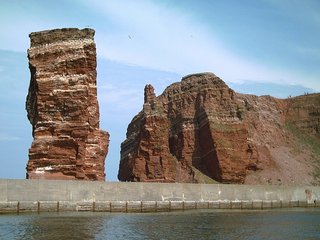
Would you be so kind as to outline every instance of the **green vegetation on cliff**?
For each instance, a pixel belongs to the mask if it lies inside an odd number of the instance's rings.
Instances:
[[[301,152],[306,148],[310,149],[312,152],[312,160],[314,164],[314,169],[313,173],[315,184],[319,185],[320,183],[320,140],[317,136],[300,129],[298,127],[291,123],[286,123],[285,127],[288,131],[292,133],[292,134],[299,143],[300,145],[297,146],[296,151]]]

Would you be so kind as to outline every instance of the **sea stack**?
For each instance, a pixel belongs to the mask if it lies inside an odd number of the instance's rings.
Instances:
[[[56,179],[91,180],[105,180],[105,158],[108,152],[109,134],[99,128],[99,108],[97,98],[96,75],[96,46],[94,40],[95,31],[91,29],[64,28],[31,33],[30,37],[31,45],[28,51],[29,66],[31,75],[29,90],[26,103],[26,108],[29,120],[32,125],[33,142],[29,151],[29,160],[27,164],[27,179]]]

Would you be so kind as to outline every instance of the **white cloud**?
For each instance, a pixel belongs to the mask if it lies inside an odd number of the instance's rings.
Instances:
[[[85,21],[92,27],[96,29],[96,36],[97,50],[99,55],[113,60],[161,70],[172,71],[184,75],[196,72],[211,71],[228,82],[240,82],[246,79],[253,79],[259,82],[280,82],[298,84],[320,90],[318,80],[314,75],[307,76],[302,70],[294,69],[284,70],[281,65],[277,69],[257,64],[257,59],[248,59],[233,53],[213,31],[196,20],[190,15],[156,1],[145,0],[133,1],[129,0],[113,1],[94,0],[93,1],[74,1],[74,9],[78,12],[87,16],[84,20],[78,16],[70,13],[70,17],[58,18],[49,11],[38,15],[35,10],[23,12],[20,17],[8,15],[3,16],[1,27],[6,34],[1,40],[1,48],[25,52],[29,45],[28,33],[34,31],[58,27],[83,25]],[[314,9],[306,5],[303,10],[313,13],[311,18],[319,18],[317,13]],[[264,0],[273,4],[281,10],[283,6],[288,6],[288,2],[281,4],[273,0]],[[46,11],[49,7],[43,2],[39,10]],[[47,15],[45,20],[41,15]],[[66,8],[60,11],[68,11]]]
[[[167,8],[156,5],[148,1],[138,1],[104,2],[97,0],[90,3],[91,6],[95,6],[97,11],[102,11],[107,18],[111,18],[117,29],[113,31],[109,29],[104,29],[102,34],[97,33],[97,42],[99,49],[99,53],[105,57],[119,61],[135,63],[142,66],[187,74],[194,72],[214,70],[225,72],[226,68],[226,61],[243,70],[245,64],[230,53],[226,51],[222,43],[217,40],[214,36],[208,34],[206,30],[199,24],[194,23],[184,16]],[[140,13],[143,8],[143,14]]]
[[[223,79],[229,82],[242,82],[246,79],[253,79],[258,82],[278,82],[298,84],[302,84],[308,87],[317,88],[316,81],[302,82],[303,77],[298,74],[277,69],[271,69],[244,58],[233,53],[211,32],[198,22],[183,13],[171,8],[145,0],[137,1],[107,1],[93,0],[88,3],[88,7],[105,17],[106,22],[112,23],[112,28],[106,28],[105,25],[97,26],[96,39],[99,54],[103,57],[114,60],[162,70],[177,72],[183,75],[198,72],[209,71],[214,73]]]

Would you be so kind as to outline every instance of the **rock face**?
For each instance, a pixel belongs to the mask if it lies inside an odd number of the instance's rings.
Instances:
[[[31,45],[28,54],[31,77],[26,106],[29,120],[33,128],[32,132],[34,139],[29,150],[29,160],[27,166],[27,178],[34,179],[68,179],[105,180],[104,164],[108,149],[109,139],[109,134],[99,129],[99,109],[97,100],[96,77],[96,49],[94,41],[94,30],[90,29],[81,30],[72,28],[36,32],[30,34]]]
[[[292,124],[305,131],[310,133],[314,135],[320,139],[320,98],[319,94],[305,94],[307,95],[287,99],[286,118],[287,122]]]
[[[307,127],[311,131],[319,133],[319,107],[313,104],[303,114],[294,107],[296,100],[292,99],[284,100],[277,99],[267,96],[260,97],[235,93],[219,78],[210,72],[185,76],[181,82],[172,84],[157,98],[154,93],[154,88],[150,85],[146,85],[143,109],[129,124],[127,132],[127,139],[121,144],[121,158],[118,178],[122,181],[189,182],[211,182],[216,181],[224,183],[268,183],[271,179],[258,180],[254,177],[265,169],[273,169],[276,165],[273,149],[285,146],[290,139],[284,127],[293,112],[293,118],[299,122],[306,122],[297,120],[296,111],[303,117],[309,118],[310,113],[314,118]],[[315,98],[319,101],[319,94]]]

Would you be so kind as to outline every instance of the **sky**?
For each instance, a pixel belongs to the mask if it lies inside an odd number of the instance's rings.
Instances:
[[[212,72],[224,80],[230,87],[239,92],[261,95],[270,95],[281,98],[320,91],[320,13],[320,1],[316,0],[179,0],[57,0],[0,0],[0,26],[1,30],[0,47],[0,178],[25,178],[25,168],[28,158],[28,149],[32,143],[31,126],[26,117],[25,103],[30,77],[26,52],[30,45],[29,33],[49,29],[68,27],[84,28],[89,27],[96,30],[95,41],[97,46],[98,76],[97,81],[101,128],[108,131],[111,135],[109,153],[106,160],[107,181],[116,181],[120,156],[120,143],[124,141],[127,127],[131,120],[142,108],[144,86],[149,83],[155,87],[157,94],[161,94],[165,87],[180,80],[183,75],[199,72]]]

